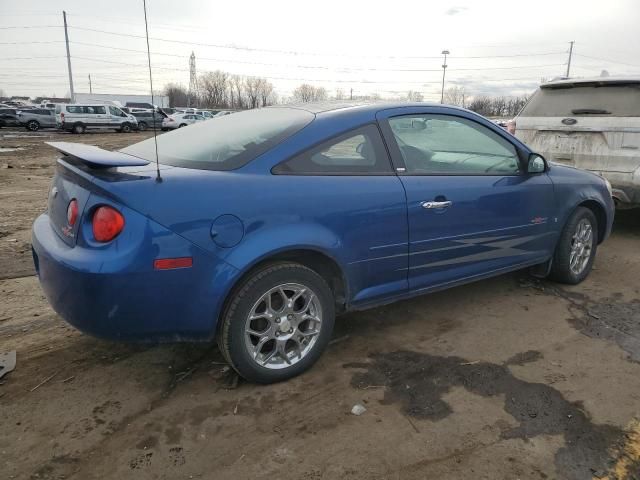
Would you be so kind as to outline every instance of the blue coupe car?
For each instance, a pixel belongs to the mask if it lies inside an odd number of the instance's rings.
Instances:
[[[158,136],[115,152],[73,143],[51,143],[60,153],[46,211],[33,225],[33,257],[43,290],[59,316],[82,331],[104,338],[131,341],[187,341],[216,339],[228,362],[247,380],[266,383],[287,379],[312,366],[329,342],[336,314],[383,304],[528,267],[537,275],[576,285],[585,278],[592,267],[597,247],[610,234],[615,210],[607,181],[593,174],[548,162],[495,124],[467,110],[440,105],[404,104],[311,104],[265,108],[237,113]]]

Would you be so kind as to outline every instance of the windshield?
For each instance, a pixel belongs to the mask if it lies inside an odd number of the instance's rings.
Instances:
[[[537,91],[520,113],[521,117],[547,117],[592,116],[635,117],[640,116],[640,85],[626,85],[596,86],[587,84],[583,86],[578,85],[565,88],[542,88]]]
[[[293,108],[265,108],[235,113],[235,114],[200,122],[157,137],[159,162],[163,164],[180,167],[213,170],[230,170],[239,168],[301,129],[313,120],[314,115],[307,111]],[[122,152],[150,161],[155,161],[155,139],[151,138],[126,148]]]

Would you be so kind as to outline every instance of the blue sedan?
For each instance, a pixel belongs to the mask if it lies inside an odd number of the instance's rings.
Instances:
[[[582,282],[591,269],[598,245],[609,236],[615,212],[608,182],[592,173],[550,163],[498,126],[476,114],[456,107],[424,104],[309,104],[244,111],[162,135],[113,152],[74,143],[51,143],[61,153],[45,213],[33,225],[33,257],[42,287],[53,308],[68,322],[88,334],[124,341],[206,341],[216,339],[224,356],[240,375],[251,381],[267,383],[287,379],[311,367],[328,344],[336,314],[375,306],[521,269],[570,284]]]

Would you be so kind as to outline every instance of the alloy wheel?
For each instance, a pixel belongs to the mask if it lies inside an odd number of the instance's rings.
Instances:
[[[245,323],[245,346],[249,355],[259,366],[270,369],[279,369],[286,368],[302,360],[312,349],[318,338],[322,324],[322,310],[319,298],[313,290],[304,285],[296,283],[287,283],[272,288],[261,296],[251,309]]]
[[[588,265],[593,247],[593,229],[591,224],[586,218],[582,218],[578,224],[572,237],[569,262],[570,270],[576,275],[580,275]]]

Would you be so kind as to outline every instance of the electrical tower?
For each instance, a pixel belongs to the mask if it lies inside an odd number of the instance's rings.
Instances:
[[[189,86],[187,104],[187,108],[192,106],[197,107],[198,97],[198,88],[196,68],[196,64],[195,55],[193,51],[189,59],[189,63],[190,79]]]

